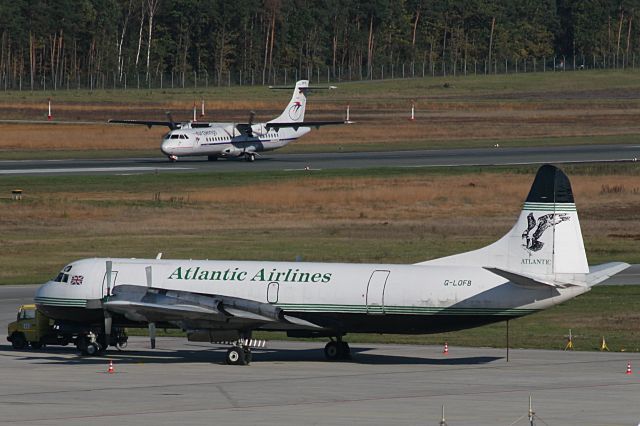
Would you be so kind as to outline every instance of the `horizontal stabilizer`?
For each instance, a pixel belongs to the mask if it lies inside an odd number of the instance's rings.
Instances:
[[[608,263],[589,267],[589,273],[586,278],[587,284],[590,287],[600,283],[605,280],[618,273],[628,268],[630,265],[626,263],[622,262],[612,262]]]
[[[342,120],[340,121],[313,121],[291,122],[270,122],[265,124],[265,128],[268,130],[275,129],[276,131],[282,128],[292,128],[296,130],[301,127],[314,127],[318,128],[322,126],[331,125],[337,125],[350,124],[353,122]]]
[[[498,268],[488,267],[483,268],[508,280],[517,285],[528,288],[552,287],[561,288],[565,288],[571,286],[578,286],[585,287],[586,283],[571,282],[573,283],[559,282],[554,280],[550,280],[540,277],[520,274]]]

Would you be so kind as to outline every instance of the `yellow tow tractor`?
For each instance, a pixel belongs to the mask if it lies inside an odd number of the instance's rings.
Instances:
[[[54,321],[37,310],[34,304],[21,305],[18,311],[17,317],[17,321],[11,322],[8,326],[8,335],[7,340],[11,342],[14,349],[24,349],[30,345],[33,349],[38,349],[47,344],[56,345],[66,345],[71,342],[72,336],[58,333],[54,328]]]

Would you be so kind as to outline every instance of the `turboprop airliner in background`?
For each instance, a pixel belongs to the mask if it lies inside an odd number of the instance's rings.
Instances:
[[[36,290],[35,302],[40,310],[56,320],[58,327],[78,328],[78,324],[90,324],[90,331],[76,341],[81,352],[90,354],[104,349],[111,342],[112,327],[148,326],[153,346],[156,326],[180,328],[187,332],[189,340],[214,342],[227,341],[233,342],[225,357],[228,364],[247,364],[251,359],[251,347],[257,345],[251,335],[253,330],[283,330],[293,337],[329,337],[324,353],[329,360],[348,358],[351,350],[343,338],[348,333],[383,333],[414,334],[446,332],[474,327],[531,314],[585,293],[594,285],[627,268],[629,264],[618,262],[589,267],[570,183],[565,174],[553,165],[540,167],[516,224],[505,236],[489,246],[473,251],[410,265],[283,262],[92,258],[75,261],[65,266],[57,277]]]
[[[179,157],[190,156],[207,156],[209,160],[216,160],[220,158],[244,157],[247,161],[254,161],[258,152],[275,150],[284,146],[308,133],[312,127],[318,127],[329,125],[349,124],[349,120],[333,121],[304,121],[306,105],[306,95],[309,90],[316,90],[321,88],[310,88],[308,80],[301,80],[296,83],[291,100],[281,115],[271,121],[263,123],[253,123],[253,113],[248,123],[238,123],[196,122],[176,123],[172,121],[117,120],[109,120],[109,123],[134,124],[140,124],[148,126],[160,125],[169,127],[170,131],[164,135],[161,145],[161,151],[172,161],[177,161]]]

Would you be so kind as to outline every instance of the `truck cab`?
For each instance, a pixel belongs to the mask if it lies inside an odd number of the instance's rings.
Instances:
[[[24,349],[29,346],[35,349],[39,349],[46,344],[55,344],[64,345],[69,343],[69,339],[64,336],[58,336],[53,329],[53,320],[52,320],[37,310],[34,304],[21,305],[17,314],[17,320],[8,324],[8,335],[7,340],[11,342],[14,349]]]

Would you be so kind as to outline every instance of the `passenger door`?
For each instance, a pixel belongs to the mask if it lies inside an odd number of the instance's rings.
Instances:
[[[366,298],[367,314],[384,314],[384,294],[390,271],[388,270],[375,270],[370,277],[367,288]]]

